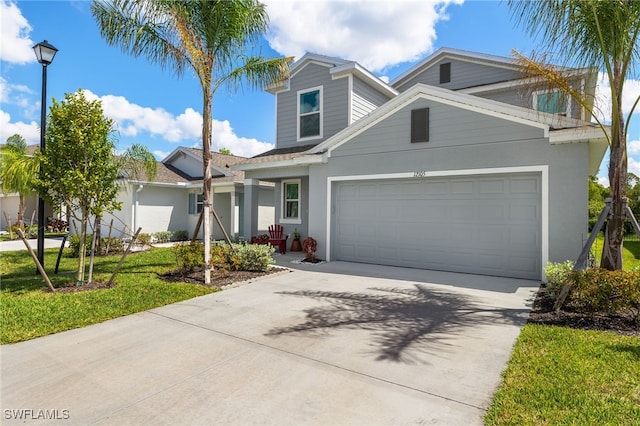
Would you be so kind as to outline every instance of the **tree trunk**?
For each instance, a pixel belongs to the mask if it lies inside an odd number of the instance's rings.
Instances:
[[[25,209],[25,204],[24,195],[21,193],[19,193],[19,207],[17,217],[17,222],[20,227],[24,227],[24,216],[26,208]],[[13,224],[9,224],[10,227]]]
[[[618,62],[614,66],[615,99],[613,100],[612,115],[609,173],[610,193],[612,210],[605,231],[605,238],[601,261],[601,267],[610,270],[622,270],[622,256],[624,229],[625,207],[627,188],[627,167],[626,136],[624,132],[624,117],[622,111],[622,100],[621,81]]]
[[[212,122],[212,112],[211,108],[212,100],[212,95],[207,87],[203,92],[204,101],[203,110],[203,151],[202,155],[203,161],[203,232],[204,254],[204,280],[206,285],[211,284],[211,267],[210,263],[211,253],[211,237],[212,233],[211,220],[211,210],[212,206],[211,195],[211,181],[212,177],[210,164],[211,158]]]
[[[87,223],[88,218],[83,211],[83,215],[80,221],[80,228],[79,255],[79,260],[78,265],[76,285],[79,286],[83,284],[84,278],[85,263],[86,253],[86,245]]]

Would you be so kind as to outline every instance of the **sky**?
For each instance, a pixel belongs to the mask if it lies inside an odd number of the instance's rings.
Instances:
[[[109,46],[101,37],[87,0],[22,1],[0,0],[0,143],[18,132],[31,144],[39,144],[41,104],[42,67],[36,60],[32,46],[45,39],[59,50],[47,72],[47,109],[51,104],[51,99],[62,100],[66,94],[83,88],[89,98],[101,100],[105,115],[115,121],[117,148],[120,152],[135,143],[144,144],[160,161],[179,146],[201,147],[202,97],[199,83],[190,71],[179,78],[170,70],[149,62],[143,57],[133,58],[116,47]],[[509,57],[514,49],[525,54],[542,50],[540,44],[514,23],[505,1],[451,0],[436,1],[384,0],[264,0],[271,25],[258,47],[265,57],[300,56],[310,52],[356,61],[379,77],[392,80],[440,48],[445,47]],[[213,103],[213,151],[227,147],[233,154],[250,157],[273,148],[275,137],[275,97],[267,92],[243,88],[231,93],[224,88],[216,92]],[[640,111],[632,117],[628,139],[629,171],[640,175]],[[640,77],[637,73],[626,85],[624,108],[628,111],[640,91]],[[608,157],[604,158],[598,177],[606,185]],[[598,92],[606,104],[607,85],[599,84]]]

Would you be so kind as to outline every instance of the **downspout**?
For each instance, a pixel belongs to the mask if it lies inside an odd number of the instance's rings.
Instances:
[[[134,194],[133,218],[133,226],[132,231],[138,229],[138,214],[139,200],[138,193],[142,191],[145,185],[139,184]]]

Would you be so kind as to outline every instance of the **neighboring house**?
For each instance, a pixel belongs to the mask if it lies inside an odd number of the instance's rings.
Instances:
[[[584,110],[555,91],[531,89],[532,79],[524,78],[517,65],[507,58],[444,48],[435,53],[387,85],[357,63],[308,53],[292,65],[289,80],[266,89],[276,97],[276,149],[231,167],[245,173],[245,239],[259,233],[258,209],[255,202],[262,180],[275,183],[275,220],[290,234],[296,227],[303,237],[311,236],[318,241],[318,258],[542,280],[545,262],[576,259],[587,236],[588,175],[596,174],[608,144],[600,128],[584,120],[590,117]],[[562,69],[575,78],[576,87],[593,95],[595,91],[596,71],[585,69]]]
[[[5,194],[0,190],[0,230],[5,231],[7,227],[16,223],[19,209],[19,193],[13,193]],[[31,192],[25,196],[25,205],[24,220],[27,225],[37,222],[38,194],[34,191]],[[49,204],[45,202],[45,217],[50,218],[56,216]],[[29,145],[27,148],[29,154],[32,155],[39,149],[39,145]],[[0,150],[4,145],[0,144]],[[7,222],[7,218],[9,219],[10,223]]]
[[[118,200],[123,203],[122,209],[111,214],[106,214],[102,223],[102,236],[109,236],[111,220],[113,220],[112,236],[132,235],[138,227],[143,228],[141,232],[151,234],[162,231],[173,231],[186,230],[191,237],[197,224],[202,208],[202,186],[203,180],[202,149],[179,147],[157,164],[157,174],[153,180],[143,179],[124,178]],[[243,171],[231,171],[231,166],[246,160],[247,158],[211,152],[213,206],[229,236],[234,239],[243,234],[243,210],[244,202]],[[260,182],[258,194],[259,201],[256,207],[258,219],[258,229],[262,232],[266,232],[274,217],[273,194],[273,184]],[[214,239],[223,239],[223,234],[215,220],[212,227]],[[200,227],[198,238],[202,238],[202,227]]]

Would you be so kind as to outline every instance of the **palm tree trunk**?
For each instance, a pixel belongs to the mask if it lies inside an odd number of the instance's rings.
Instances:
[[[203,92],[204,101],[203,110],[203,151],[202,155],[203,161],[203,229],[204,255],[204,281],[208,286],[211,282],[211,267],[210,263],[211,253],[211,237],[212,233],[211,220],[211,210],[212,206],[211,197],[211,182],[212,178],[210,165],[211,157],[212,123],[212,95],[207,87]]]
[[[612,124],[611,129],[612,133],[611,140],[609,171],[610,192],[612,211],[605,230],[605,238],[601,262],[601,267],[610,270],[622,270],[622,256],[626,198],[628,177],[626,143],[624,131],[624,116],[622,112],[622,101],[621,80],[619,70],[619,64],[615,62],[614,71],[615,95],[617,99],[613,103],[614,110],[611,118],[617,122]]]
[[[20,227],[24,227],[24,223],[25,205],[24,195],[21,193],[19,193],[19,206],[18,210],[17,219],[18,224]],[[9,226],[11,225],[10,223]]]

